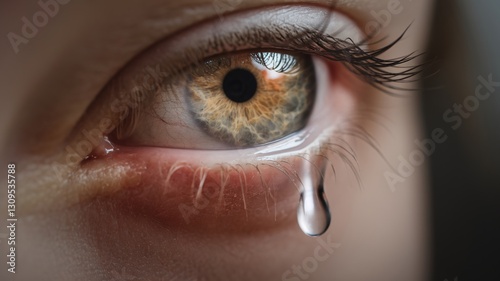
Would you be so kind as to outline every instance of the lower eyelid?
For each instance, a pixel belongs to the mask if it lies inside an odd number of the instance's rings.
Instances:
[[[239,231],[247,225],[253,230],[260,227],[277,227],[281,224],[293,222],[298,195],[297,181],[292,181],[294,170],[292,157],[285,158],[281,161],[245,162],[243,158],[238,164],[223,163],[205,165],[197,160],[196,153],[186,153],[159,148],[123,148],[108,158],[96,159],[83,165],[82,169],[99,171],[99,167],[110,165],[134,167],[124,176],[131,180],[123,180],[119,190],[102,190],[87,199],[91,201],[98,201],[110,203],[119,208],[154,220],[170,228],[192,228],[205,231],[222,222],[225,226],[213,231]]]

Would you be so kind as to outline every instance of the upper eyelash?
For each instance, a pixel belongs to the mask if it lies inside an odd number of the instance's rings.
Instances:
[[[379,48],[373,50],[365,48],[381,42],[372,40],[371,36],[357,44],[351,38],[341,39],[337,38],[333,35],[325,34],[321,31],[295,26],[273,26],[265,28],[268,30],[258,29],[248,29],[222,36],[216,36],[206,43],[202,51],[194,49],[187,51],[190,58],[197,58],[195,63],[189,66],[194,68],[208,59],[199,55],[209,49],[219,50],[219,55],[239,51],[242,45],[251,46],[244,51],[261,52],[265,49],[277,52],[283,51],[303,53],[320,57],[328,60],[342,62],[348,69],[370,85],[388,94],[397,95],[393,90],[402,90],[409,91],[418,89],[402,87],[402,83],[416,82],[413,78],[424,70],[425,63],[417,64],[410,63],[423,55],[413,52],[404,56],[386,59],[379,57],[401,41],[410,27],[406,28],[395,40]]]
[[[393,41],[384,46],[374,50],[365,50],[361,47],[373,45],[381,41],[370,42],[371,37],[359,43],[355,43],[352,39],[348,38],[344,40],[336,38],[330,35],[314,33],[309,33],[304,40],[310,44],[311,52],[318,56],[335,61],[343,62],[347,69],[359,76],[366,82],[378,89],[392,95],[398,95],[391,90],[414,90],[412,89],[399,86],[396,84],[414,82],[416,81],[409,79],[421,73],[424,69],[425,63],[419,64],[410,64],[423,54],[413,52],[407,55],[390,59],[385,59],[378,57],[388,51],[401,41],[409,28],[409,26],[404,32]]]

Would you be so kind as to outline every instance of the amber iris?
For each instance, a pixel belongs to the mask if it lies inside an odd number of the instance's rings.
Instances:
[[[313,63],[309,56],[269,52],[245,53],[212,59],[199,66],[187,83],[187,100],[194,118],[201,128],[210,136],[227,144],[237,147],[250,147],[265,144],[282,138],[302,129],[305,125],[311,112],[314,101],[316,86]]]

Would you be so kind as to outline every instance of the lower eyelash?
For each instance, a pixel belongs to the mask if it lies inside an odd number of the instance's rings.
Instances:
[[[287,177],[290,184],[290,188],[294,187],[299,193],[303,181],[298,170],[293,163],[295,161],[307,161],[313,157],[319,157],[324,159],[328,167],[336,178],[336,171],[335,166],[339,161],[345,164],[352,172],[360,188],[362,184],[356,155],[354,150],[345,139],[346,137],[357,137],[356,135],[346,134],[342,129],[333,132],[328,135],[323,137],[324,139],[317,147],[313,147],[304,152],[298,153],[297,155],[287,156],[273,160],[259,160],[252,162],[233,163],[227,162],[220,163],[213,165],[195,165],[185,162],[179,162],[175,163],[169,167],[168,172],[164,172],[165,177],[165,187],[164,194],[168,193],[169,185],[175,173],[187,169],[193,172],[193,176],[190,184],[192,199],[194,204],[199,200],[208,178],[220,183],[217,189],[221,191],[218,195],[217,204],[221,205],[224,197],[224,191],[227,186],[229,178],[236,176],[239,180],[235,183],[240,185],[235,188],[231,188],[241,190],[241,199],[243,203],[243,207],[246,211],[246,201],[245,197],[248,190],[247,181],[247,177],[248,169],[254,169],[260,177],[260,189],[264,191],[266,203],[270,200],[274,203],[274,211],[276,216],[277,209],[276,202],[273,198],[273,193],[274,189],[272,184],[268,183],[262,175],[262,169],[272,170]]]
[[[271,214],[273,209],[275,222],[280,209],[276,195],[278,191],[272,183],[267,182],[263,174],[263,169],[284,175],[288,180],[289,188],[295,188],[300,195],[301,203],[305,186],[311,177],[301,178],[301,171],[293,164],[298,161],[303,162],[309,162],[313,165],[313,169],[305,172],[310,173],[319,173],[323,183],[328,168],[333,174],[333,180],[337,181],[337,173],[336,166],[342,163],[351,171],[357,182],[359,188],[363,187],[359,170],[359,166],[355,150],[350,144],[353,138],[361,140],[377,151],[381,157],[386,159],[369,133],[360,126],[354,126],[346,121],[346,128],[341,127],[321,137],[321,141],[316,146],[310,147],[307,151],[297,153],[293,155],[275,159],[268,159],[233,164],[228,162],[209,166],[203,166],[195,168],[188,163],[179,163],[171,166],[166,181],[178,170],[184,167],[196,170],[191,180],[191,187],[193,206],[201,199],[208,175],[213,171],[218,172],[220,177],[219,192],[216,209],[224,203],[226,185],[232,173],[236,173],[239,181],[232,184],[232,190],[241,190],[242,207],[248,220],[248,215],[246,195],[249,189],[247,185],[247,169],[255,169],[259,178],[260,186],[256,186],[263,192],[268,214]],[[305,233],[312,236],[321,235],[321,232],[307,232],[307,225],[303,228],[304,222],[299,215],[299,224]],[[315,158],[323,158],[326,169],[317,166],[311,161]],[[309,219],[317,220],[322,218],[320,214]],[[328,219],[326,228],[328,228],[330,214],[326,206]],[[299,202],[299,211],[303,206]],[[281,184],[282,189],[288,187]],[[391,168],[390,162],[386,161]],[[331,188],[330,185],[324,188]]]

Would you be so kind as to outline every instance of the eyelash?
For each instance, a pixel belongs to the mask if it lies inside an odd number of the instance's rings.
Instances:
[[[343,40],[330,35],[321,33],[316,30],[302,28],[295,26],[287,28],[279,26],[275,26],[264,30],[245,30],[220,38],[215,38],[207,44],[213,46],[214,49],[221,48],[221,53],[232,52],[236,51],[240,45],[246,44],[252,46],[248,51],[262,51],[259,43],[263,41],[272,47],[268,48],[275,51],[282,51],[305,53],[323,58],[332,61],[343,62],[346,67],[355,74],[359,76],[366,82],[379,89],[392,94],[388,89],[399,90],[412,90],[393,85],[390,83],[398,83],[415,82],[411,78],[421,73],[425,64],[407,65],[422,55],[413,53],[404,56],[391,59],[385,59],[378,57],[390,50],[403,39],[410,26],[405,29],[395,40],[375,50],[364,50],[363,47],[368,47],[379,44],[382,40],[372,42],[370,37],[358,43],[349,38]]]
[[[313,43],[312,48],[318,48],[312,52],[316,55],[332,61],[344,62],[344,65],[352,72],[360,77],[366,82],[376,88],[392,95],[397,95],[391,90],[413,90],[408,88],[403,88],[394,84],[415,82],[409,79],[416,76],[422,72],[425,64],[411,65],[406,65],[422,55],[413,53],[404,56],[392,59],[382,59],[378,57],[388,51],[401,41],[410,27],[408,27],[398,38],[386,45],[378,49],[365,51],[361,47],[373,45],[380,41],[369,42],[370,38],[360,43],[356,43],[351,39],[341,40],[329,35],[311,34],[308,41]]]

